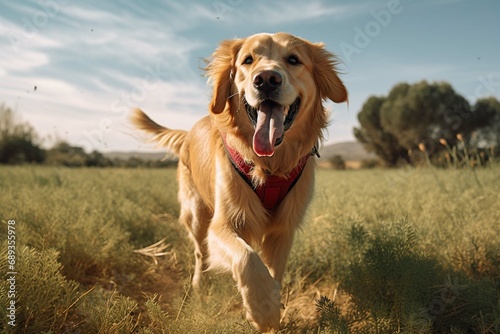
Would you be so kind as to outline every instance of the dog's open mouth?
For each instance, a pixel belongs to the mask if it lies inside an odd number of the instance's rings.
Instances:
[[[282,143],[285,131],[289,129],[293,122],[298,112],[300,105],[300,98],[298,97],[288,108],[288,114],[284,114],[287,107],[271,100],[265,100],[256,108],[253,107],[244,99],[246,110],[249,117],[255,129],[253,140],[253,151],[259,156],[273,156],[276,147]]]

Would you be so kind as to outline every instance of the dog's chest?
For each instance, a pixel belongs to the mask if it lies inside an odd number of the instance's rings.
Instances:
[[[259,198],[263,206],[267,210],[272,211],[277,208],[298,181],[311,154],[308,154],[300,159],[296,167],[289,173],[288,177],[282,177],[274,175],[268,175],[265,183],[256,187],[252,184],[251,177],[251,172],[254,167],[253,164],[246,162],[241,154],[229,146],[226,142],[225,136],[222,136],[226,152],[234,168],[243,179],[254,191]]]

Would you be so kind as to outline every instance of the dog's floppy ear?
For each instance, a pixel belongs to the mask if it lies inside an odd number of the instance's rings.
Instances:
[[[233,40],[227,40],[223,41],[207,61],[207,65],[205,69],[207,75],[213,87],[213,93],[209,108],[210,111],[215,114],[219,114],[225,110],[226,104],[231,93],[231,89],[233,84],[233,77],[235,69],[235,61],[239,50],[244,41],[240,39],[235,39]]]
[[[344,85],[337,74],[336,66],[338,62],[335,56],[326,50],[323,43],[311,44],[314,68],[314,76],[317,83],[321,98],[325,99],[327,98],[337,103],[348,101],[348,94]]]

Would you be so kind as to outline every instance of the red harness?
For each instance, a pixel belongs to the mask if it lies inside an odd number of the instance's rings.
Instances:
[[[296,167],[292,170],[287,178],[280,177],[275,175],[270,175],[268,176],[265,184],[255,187],[252,185],[250,174],[254,167],[253,163],[247,163],[239,152],[227,145],[225,135],[222,135],[223,143],[233,166],[238,173],[255,192],[259,198],[265,209],[270,210],[276,209],[282,201],[291,190],[300,177],[309,157],[317,151],[315,150],[300,159]]]

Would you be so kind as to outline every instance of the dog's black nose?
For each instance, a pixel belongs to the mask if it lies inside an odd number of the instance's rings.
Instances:
[[[271,70],[265,70],[256,75],[253,80],[253,84],[256,89],[262,92],[267,92],[267,93],[276,91],[280,87],[282,83],[282,78],[281,74],[275,71]]]

